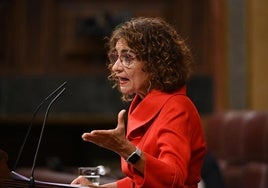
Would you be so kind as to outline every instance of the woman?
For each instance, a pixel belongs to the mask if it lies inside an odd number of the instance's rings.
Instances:
[[[99,186],[110,188],[120,188],[141,187],[148,188],[187,187],[196,188],[200,178],[200,171],[205,153],[206,148],[202,129],[198,113],[194,105],[186,95],[186,89],[185,84],[190,75],[192,63],[191,53],[183,41],[172,27],[163,20],[159,18],[135,18],[120,25],[113,32],[109,41],[109,69],[111,73],[109,77],[122,94],[123,101],[131,101],[130,107],[128,113],[128,121],[125,135],[125,125],[124,120],[125,110],[120,111],[118,115],[118,123],[116,128],[111,130],[94,130],[88,133],[82,135],[83,140],[94,143],[102,147],[113,151],[121,156],[121,165],[126,177],[116,182]],[[89,181],[82,177],[78,177],[71,184],[91,185]]]

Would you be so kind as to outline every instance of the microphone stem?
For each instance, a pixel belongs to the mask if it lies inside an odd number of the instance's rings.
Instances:
[[[44,101],[36,108],[36,109],[33,114],[30,125],[28,128],[25,138],[21,147],[18,155],[13,167],[13,171],[14,170],[16,169],[20,158],[23,150],[26,143],[27,139],[29,136],[33,123],[33,121],[37,113],[42,105],[43,105]]]
[[[48,115],[51,105],[53,104],[56,99],[57,101],[57,99],[65,90],[65,88],[63,88],[53,99],[49,104],[47,108],[43,122],[43,123],[39,139],[36,151],[34,158],[34,159],[31,172],[31,177],[29,178],[33,179],[34,182],[34,172],[36,161],[38,155],[39,149],[43,134],[44,130],[44,129]]]
[[[33,122],[38,112],[44,103],[45,102],[57,92],[63,87],[65,86],[67,82],[66,81],[63,83],[44,99],[37,107],[33,113],[33,115],[29,126],[21,147],[16,160],[13,167],[13,170],[16,170],[17,166],[23,150],[25,146],[27,140],[29,136],[31,129],[33,125]]]
[[[35,188],[35,182],[34,177],[30,177],[29,184],[29,188]]]

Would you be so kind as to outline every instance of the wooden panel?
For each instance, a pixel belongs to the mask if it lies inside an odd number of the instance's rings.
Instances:
[[[12,72],[16,73],[23,63],[25,59],[26,41],[26,29],[25,24],[26,26],[25,1],[23,0],[21,1],[16,1],[4,2],[0,10],[3,15],[1,19],[1,24],[4,28],[1,32],[1,36],[3,43],[0,44],[2,50],[4,54],[3,54],[1,59],[3,60],[0,65],[1,66],[0,73],[2,74],[8,72]]]
[[[224,39],[224,0],[215,2],[211,0],[206,0],[201,2],[180,0],[156,1],[147,0],[143,1],[128,1],[118,0],[114,1],[106,0],[92,2],[83,0],[72,1],[68,0],[12,0],[8,1],[3,1],[0,11],[0,24],[4,26],[0,33],[0,75],[32,75],[69,76],[98,75],[102,75],[106,73],[106,59],[103,36],[109,35],[116,23],[134,16],[157,16],[166,18],[170,23],[174,25],[182,36],[186,39],[193,51],[198,67],[195,74],[211,78],[215,83],[216,104],[218,109],[224,106],[224,102],[222,94],[224,90],[223,74],[225,58]],[[100,30],[94,31],[94,26]],[[113,19],[113,23],[108,19]]]
[[[6,30],[1,31],[1,41],[3,41],[0,50],[0,57],[4,62],[0,66],[7,69],[2,69],[2,73],[39,74],[87,74],[98,70],[103,72],[106,62],[103,37],[110,34],[115,25],[122,21],[134,16],[154,16],[165,17],[178,28],[189,41],[193,49],[198,61],[201,65],[199,71],[208,72],[210,66],[206,66],[207,48],[205,48],[205,42],[207,39],[207,34],[208,14],[203,14],[207,12],[207,3],[198,3],[190,1],[181,1],[177,0],[171,1],[144,1],[141,3],[130,1],[100,1],[92,3],[92,1],[44,0],[40,1],[26,0],[19,1],[14,0],[4,4],[1,13],[2,16],[1,21],[2,25],[6,25]],[[81,32],[81,26],[86,23],[87,29],[87,33],[85,31]],[[94,27],[98,27],[100,30],[90,31],[88,31]],[[110,23],[112,19],[115,23]]]
[[[249,99],[248,103],[250,108],[258,110],[268,110],[268,99],[267,95],[268,91],[267,83],[268,79],[268,74],[266,73],[268,69],[268,58],[267,54],[268,42],[268,27],[267,20],[268,12],[266,9],[268,5],[268,2],[259,0],[260,1],[249,0],[247,5],[248,9],[247,16],[248,20],[249,20],[247,28],[248,33],[247,38],[247,44],[248,48],[247,51],[249,68],[248,69],[249,95]]]
[[[149,1],[141,4],[135,2],[125,1],[99,1],[94,3],[87,1],[59,1],[56,7],[58,7],[58,13],[57,17],[58,21],[58,42],[59,48],[57,60],[59,67],[70,74],[70,70],[75,70],[66,68],[69,67],[76,68],[80,67],[79,75],[84,73],[86,74],[90,71],[103,73],[106,62],[106,58],[104,46],[104,37],[109,36],[113,28],[124,20],[130,19],[133,16],[161,16],[165,13],[166,3],[160,1],[153,4]],[[82,26],[84,26],[84,31],[82,27]]]

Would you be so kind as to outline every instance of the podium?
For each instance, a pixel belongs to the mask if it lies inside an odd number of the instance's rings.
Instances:
[[[1,178],[0,176],[0,188],[29,188],[29,183],[28,181],[18,180],[6,178]],[[76,188],[79,186],[63,185],[64,184],[60,185],[46,184],[45,184],[36,182],[34,187],[37,188]]]
[[[29,183],[30,185],[29,179],[25,177],[25,179],[17,179],[19,178],[20,175],[18,174],[17,176],[18,178],[14,178],[11,174],[16,175],[16,173],[9,170],[7,163],[8,157],[6,153],[2,150],[0,148],[0,188],[29,188]],[[39,181],[35,181],[34,186],[34,188],[79,188],[85,188],[85,186],[74,185],[57,183],[47,182]]]

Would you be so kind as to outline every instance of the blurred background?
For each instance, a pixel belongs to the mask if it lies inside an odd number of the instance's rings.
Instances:
[[[55,169],[60,169],[65,166],[88,166],[101,164],[118,167],[119,158],[114,153],[82,141],[81,137],[82,133],[93,129],[112,128],[116,126],[117,114],[121,108],[127,108],[128,105],[121,102],[120,95],[107,80],[105,37],[109,35],[114,27],[121,22],[137,16],[162,17],[175,26],[181,36],[185,38],[193,52],[198,67],[188,85],[188,94],[196,105],[204,122],[215,113],[231,110],[242,110],[267,111],[268,107],[268,73],[268,33],[267,13],[268,1],[264,0],[204,0],[200,1],[190,0],[145,0],[141,1],[119,0],[102,0],[96,1],[82,0],[0,0],[0,147],[8,153],[10,168],[13,165],[35,108],[45,97],[63,82],[67,80],[66,91],[60,99],[53,105],[48,118],[38,160],[38,166],[48,166]],[[35,120],[32,132],[21,159],[19,166],[31,166],[45,111],[44,106]]]

